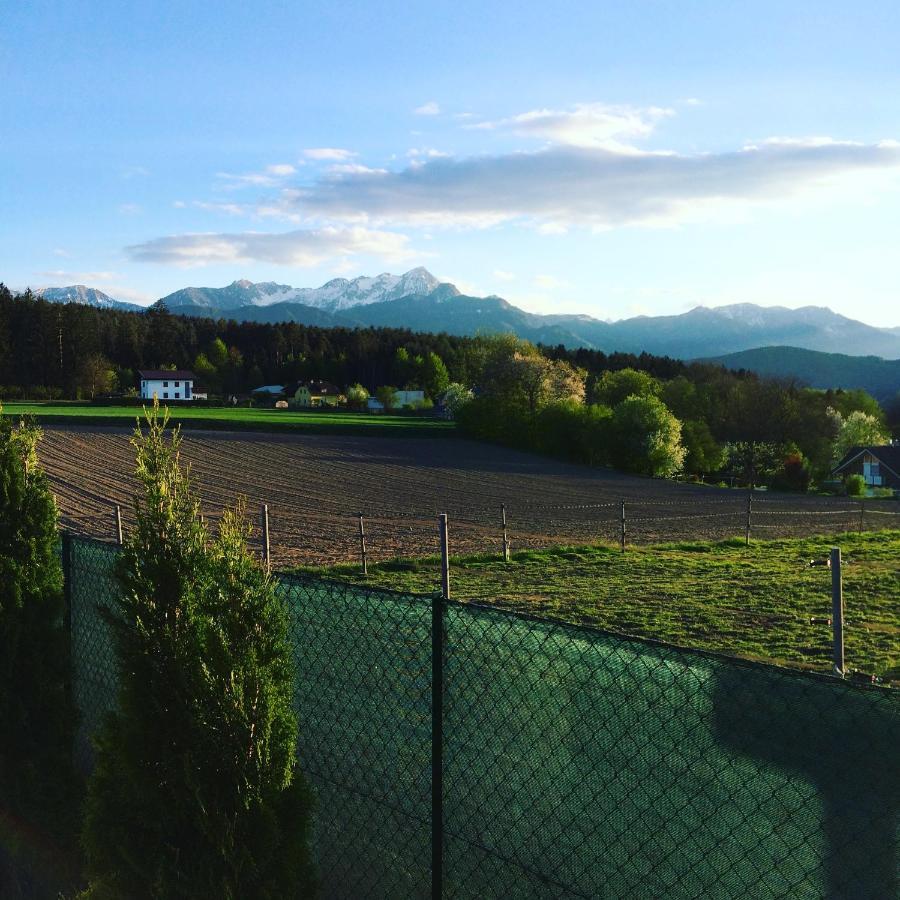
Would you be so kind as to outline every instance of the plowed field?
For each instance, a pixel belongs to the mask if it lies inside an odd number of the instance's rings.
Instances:
[[[626,532],[629,543],[717,539],[744,534],[747,515],[747,492],[652,480],[552,461],[532,455],[454,438],[416,439],[352,436],[300,436],[191,430],[184,435],[183,454],[202,499],[203,513],[213,522],[225,506],[244,496],[255,522],[262,503],[269,504],[272,559],[278,569],[304,563],[326,564],[354,559],[359,550],[357,513],[364,513],[370,559],[431,554],[437,551],[436,514],[449,513],[452,554],[498,553],[501,541],[500,506],[506,504],[512,549],[620,540],[621,501],[626,500]],[[126,531],[133,519],[132,502],[136,487],[128,429],[113,427],[46,427],[40,452],[59,502],[64,527],[110,540],[115,534],[114,504],[121,503]],[[860,503],[841,499],[755,493],[752,498],[752,535],[759,538],[806,535],[864,528],[898,527],[897,504],[891,501],[868,501],[861,521]]]

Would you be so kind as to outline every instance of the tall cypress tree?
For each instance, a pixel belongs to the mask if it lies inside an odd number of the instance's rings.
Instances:
[[[69,653],[63,618],[62,572],[57,549],[57,509],[45,474],[40,467],[36,453],[41,431],[24,421],[16,425],[0,417],[0,830],[6,850],[0,856],[0,896],[13,896],[60,887],[76,843],[78,787],[71,761],[72,741],[75,718],[67,687]]]
[[[226,514],[215,539],[209,535],[179,458],[179,434],[166,438],[167,419],[156,408],[147,415],[147,432],[136,431],[137,474],[144,493],[136,505],[137,527],[127,540],[118,570],[122,598],[108,618],[116,648],[120,681],[119,710],[108,719],[97,740],[97,765],[89,787],[85,834],[92,897],[167,898],[270,898],[310,896],[313,885],[309,852],[310,794],[296,766],[297,724],[291,707],[293,668],[285,610],[270,578],[246,549],[246,529],[239,511]]]

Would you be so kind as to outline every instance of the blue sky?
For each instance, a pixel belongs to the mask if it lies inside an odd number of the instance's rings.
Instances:
[[[148,302],[185,285],[220,286],[240,277],[313,287],[332,277],[405,270],[420,264],[471,293],[496,293],[535,312],[581,312],[602,318],[678,313],[700,303],[818,304],[874,324],[900,326],[900,66],[900,3],[814,2],[301,3],[112,3],[94,1],[7,5],[0,47],[0,217],[0,279],[14,287],[87,283],[123,299]]]

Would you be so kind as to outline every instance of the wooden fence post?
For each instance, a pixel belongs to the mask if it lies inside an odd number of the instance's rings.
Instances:
[[[832,615],[833,637],[833,661],[834,673],[843,678],[845,674],[844,643],[844,618],[841,561],[841,549],[836,547],[830,551],[830,563],[832,578]]]
[[[507,513],[505,504],[501,504],[502,524],[502,543],[503,559],[506,563],[510,561],[510,549],[508,537],[507,522]]]
[[[118,503],[115,506],[115,512],[117,535],[117,542],[119,546],[123,546],[124,542],[123,527],[121,507]]]
[[[751,536],[752,499],[752,484],[748,489],[746,515],[746,522],[745,543],[749,547]]]
[[[367,554],[366,539],[363,514],[360,512],[358,515],[358,534],[360,550],[360,559],[362,572],[363,576],[367,576]]]
[[[864,500],[860,500],[860,508],[859,527],[858,529],[861,534],[864,528],[864,514],[865,510],[864,505]]]
[[[269,512],[268,504],[263,504],[262,509],[262,544],[263,560],[267,568],[271,567],[270,547]]]
[[[619,540],[621,553],[624,553],[626,549],[626,501],[623,500],[621,504],[620,525],[620,536]]]

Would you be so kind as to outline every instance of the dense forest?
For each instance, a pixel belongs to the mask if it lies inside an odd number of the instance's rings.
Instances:
[[[671,414],[674,455],[658,465],[642,463],[648,474],[716,472],[743,466],[759,477],[788,469],[798,487],[827,474],[835,455],[847,441],[884,439],[900,425],[900,403],[883,410],[871,396],[860,390],[813,390],[792,379],[761,378],[753,373],[662,357],[530,345],[511,337],[461,337],[388,328],[323,328],[292,323],[264,324],[175,316],[160,306],[134,313],[46,301],[29,294],[16,295],[0,284],[0,398],[83,399],[135,391],[137,369],[173,367],[194,369],[200,386],[214,395],[245,394],[264,384],[284,384],[297,380],[327,380],[345,389],[357,384],[372,394],[385,385],[423,389],[434,399],[452,383],[470,401],[460,423],[473,435],[585,461],[634,467],[636,457],[627,435],[665,434]]]

